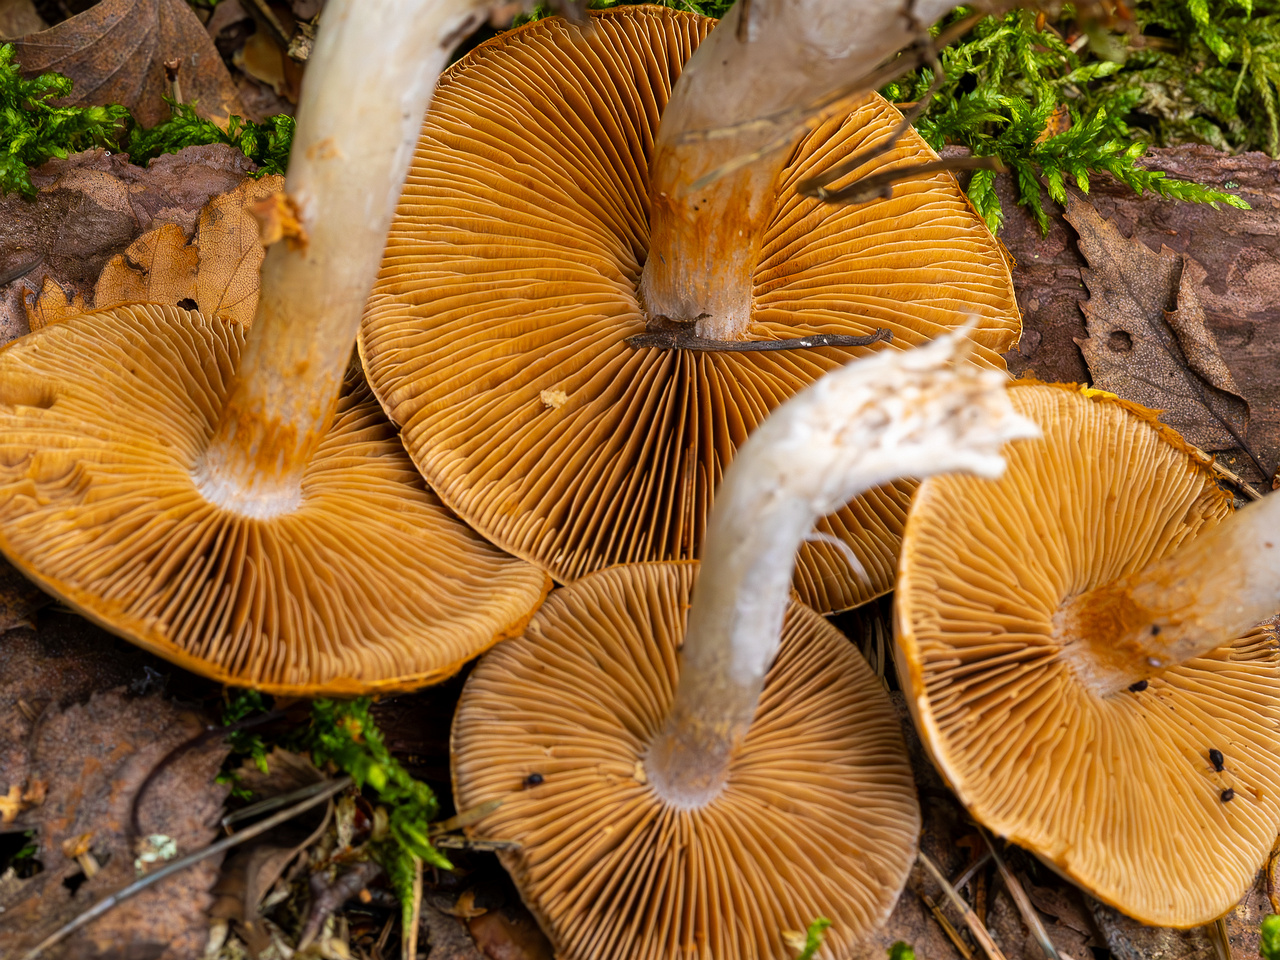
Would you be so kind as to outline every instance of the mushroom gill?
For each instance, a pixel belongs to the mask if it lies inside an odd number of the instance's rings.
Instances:
[[[630,7],[593,14],[590,32],[553,17],[505,34],[475,50],[446,73],[427,117],[362,329],[360,348],[371,383],[419,467],[443,500],[491,540],[567,582],[613,563],[698,557],[714,492],[735,451],[773,408],[821,375],[871,351],[872,347],[832,346],[773,352],[712,352],[627,345],[628,338],[687,329],[672,318],[647,317],[637,289],[650,244],[649,168],[660,118],[683,66],[714,22],[663,8]],[[889,198],[857,206],[829,207],[796,193],[798,182],[889,136],[901,115],[873,94],[816,126],[792,148],[777,181],[777,202],[756,255],[752,315],[742,341],[773,341],[817,334],[857,337],[888,329],[897,348],[919,344],[974,316],[977,362],[998,368],[1021,328],[1007,268],[996,243],[948,173],[908,180]],[[822,612],[854,606],[890,589],[913,480],[875,487],[822,520],[817,529],[851,548],[866,577],[853,570],[839,546],[815,540],[802,547],[795,583],[802,600]],[[896,146],[836,184],[936,158],[919,136],[909,131]]]

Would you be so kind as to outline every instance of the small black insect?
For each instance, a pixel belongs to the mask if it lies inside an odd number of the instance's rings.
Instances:
[[[1215,748],[1210,748],[1208,752],[1208,756],[1215,772],[1222,772],[1224,769],[1224,757],[1221,751]]]
[[[1221,792],[1220,798],[1223,803],[1229,802],[1235,797],[1235,792],[1233,788],[1228,788]]]
[[[1150,633],[1154,636],[1159,634],[1161,632],[1161,628],[1159,625],[1153,624],[1150,629]]]
[[[1132,692],[1140,692],[1146,690],[1149,684],[1147,679],[1143,679],[1130,685],[1128,689]]]
[[[542,784],[544,780],[543,774],[535,772],[527,776],[523,781],[526,788],[536,786]]]

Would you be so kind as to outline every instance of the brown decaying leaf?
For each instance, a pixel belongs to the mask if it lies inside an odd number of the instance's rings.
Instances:
[[[1079,246],[1091,267],[1082,273],[1091,298],[1082,303],[1089,337],[1076,340],[1086,360],[1095,386],[1164,412],[1160,418],[1201,448],[1220,450],[1241,446],[1248,422],[1248,409],[1204,320],[1190,259],[1163,247],[1158,255],[1139,242],[1127,239],[1085,201],[1072,198],[1065,216],[1079,234]]]
[[[62,102],[74,104],[124,104],[142,125],[151,127],[170,116],[170,108],[162,98],[171,93],[163,65],[166,60],[181,59],[179,80],[185,101],[192,103],[198,113],[225,126],[230,115],[245,113],[234,83],[202,23],[185,0],[105,0],[58,25],[16,40],[16,58],[28,77],[54,69],[75,81],[71,96]]]
[[[0,287],[0,346],[30,329],[29,313],[34,310],[38,321],[57,318],[73,304],[89,302],[98,276],[112,256],[123,253],[140,235],[165,222],[177,224],[188,238],[194,233],[200,211],[213,198],[236,188],[255,167],[241,152],[227,145],[194,146],[153,160],[145,169],[129,163],[127,157],[94,150],[51,161],[31,173],[39,195],[31,202],[15,194],[0,197],[0,280],[9,280]],[[47,288],[50,283],[61,289],[56,293]],[[36,299],[41,292],[47,295],[43,303]]]
[[[149,301],[175,304],[184,299],[192,299],[195,291],[198,254],[196,248],[188,244],[186,236],[176,224],[166,223],[136,240],[123,254],[112,258],[99,276],[94,293],[94,307],[103,308],[129,302]]]
[[[47,25],[40,16],[31,0],[0,0],[0,40],[17,37],[45,29]]]
[[[20,814],[16,826],[36,830],[43,870],[19,886],[6,889],[0,956],[19,955],[92,904],[136,879],[133,854],[126,835],[130,805],[145,776],[172,747],[200,732],[200,721],[157,695],[129,698],[120,690],[94,694],[86,704],[46,709],[32,730],[28,784],[37,779],[48,784],[45,800]],[[219,862],[215,857],[165,880],[116,907],[44,955],[50,960],[111,955],[174,960],[200,955],[207,933],[206,907]],[[143,835],[163,834],[175,842],[180,854],[190,853],[212,841],[226,788],[213,782],[228,748],[214,741],[184,753],[153,780],[139,804]],[[92,834],[87,851],[102,868],[92,878],[84,877],[83,863],[66,855],[63,848],[79,851],[84,834]]]
[[[194,238],[190,243],[181,228],[172,223],[164,223],[135,240],[124,252],[110,259],[97,279],[92,303],[87,307],[83,298],[69,297],[60,285],[47,278],[39,295],[27,303],[27,315],[31,330],[86,311],[137,301],[197,308],[207,316],[225,316],[248,324],[256,311],[260,264],[265,254],[259,238],[259,222],[249,211],[252,206],[277,193],[283,185],[283,177],[271,176],[258,180],[246,179],[235,189],[211,200],[200,212]]]

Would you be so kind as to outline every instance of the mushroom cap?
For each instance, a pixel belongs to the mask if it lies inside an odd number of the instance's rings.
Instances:
[[[592,13],[594,29],[586,33],[558,18],[540,20],[482,45],[446,72],[432,101],[362,329],[359,347],[372,385],[426,479],[448,505],[494,542],[566,582],[613,563],[698,557],[713,492],[735,450],[773,408],[826,372],[868,352],[869,348],[831,347],[764,353],[704,353],[628,347],[624,340],[647,329],[636,289],[648,248],[648,166],[661,112],[680,69],[715,21],[650,5]],[[855,206],[827,206],[795,194],[795,183],[888,136],[901,114],[874,94],[848,112],[823,121],[795,147],[780,177],[777,206],[756,266],[754,314],[746,339],[773,340],[819,333],[862,336],[887,327],[897,349],[917,345],[974,316],[978,362],[1004,368],[999,353],[1014,345],[1021,327],[1009,273],[997,244],[949,173],[914,179],[895,187],[893,198]],[[913,480],[875,488],[819,523],[818,529],[847,543],[870,577],[863,583],[834,545],[813,541],[800,550],[795,584],[802,600],[821,612],[851,607],[890,590]],[[911,130],[896,147],[837,183],[937,157]]]
[[[212,506],[196,489],[192,474],[230,390],[244,340],[242,324],[160,305],[133,305],[77,316],[13,342],[0,352],[0,550],[30,578],[98,624],[187,669],[227,683],[293,695],[348,694],[416,687],[442,679],[497,640],[520,632],[550,585],[543,571],[496,550],[459,522],[428,492],[366,387],[358,379],[348,384],[329,432],[305,472],[301,507],[271,519],[253,519]]]
[[[592,574],[552,594],[521,639],[507,642],[482,659],[463,690],[452,733],[454,793],[460,809],[500,799],[503,805],[476,825],[478,835],[520,842],[520,850],[499,854],[561,957],[669,960],[706,957],[791,959],[781,931],[803,929],[819,915],[832,919],[823,954],[837,958],[888,917],[913,863],[921,816],[898,718],[881,683],[849,641],[812,610],[793,602],[787,614],[780,651],[767,678],[752,727],[731,765],[724,793],[701,809],[679,809],[661,800],[646,782],[642,760],[673,702],[685,619],[698,565],[686,562],[622,565]],[[525,779],[536,772],[543,782],[522,789]]]
[[[1200,455],[1146,410],[1099,391],[1038,384],[1011,388],[1014,407],[1040,424],[1044,437],[1006,446],[1006,474],[994,483],[948,474],[922,483],[906,527],[896,601],[898,671],[922,738],[940,771],[976,820],[1034,853],[1099,899],[1148,924],[1184,927],[1205,923],[1229,910],[1247,890],[1274,843],[1280,817],[1280,650],[1270,625],[1152,678],[1146,688],[1099,697],[1083,688],[1059,653],[1070,641],[1055,619],[1066,601],[1145,566],[1226,517],[1231,505]],[[1209,749],[1223,751],[1225,771],[1214,771]]]

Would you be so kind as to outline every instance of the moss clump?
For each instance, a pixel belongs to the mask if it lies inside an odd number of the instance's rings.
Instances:
[[[138,126],[124,106],[56,106],[51,102],[72,93],[72,80],[54,72],[23,80],[11,43],[0,45],[0,146],[0,194],[16,192],[31,199],[36,193],[29,171],[49,160],[96,146],[128,153],[133,163],[143,165],[161,154],[175,152],[187,146],[220,143],[239,149],[259,166],[256,176],[284,172],[294,131],[293,117],[273,116],[259,124],[232,117],[226,130],[197,115],[191,105],[174,105],[172,117],[149,129]]]
[[[1148,132],[1130,122],[1144,94],[1140,86],[1116,80],[1127,66],[1066,42],[1060,32],[1027,10],[981,20],[965,37],[943,50],[938,61],[945,76],[934,99],[915,127],[936,150],[949,143],[965,146],[976,156],[997,156],[1015,175],[1019,201],[1028,207],[1044,232],[1050,223],[1042,203],[1042,186],[1053,200],[1065,204],[1068,179],[1088,193],[1091,174],[1107,172],[1140,194],[1147,190],[1175,199],[1248,208],[1245,202],[1232,194],[1166,176],[1163,172],[1145,170],[1137,164],[1151,142]],[[979,170],[970,182],[969,197],[994,232],[1003,218],[991,171]],[[933,70],[924,67],[883,89],[884,96],[898,102],[912,102],[924,97],[934,78]],[[962,7],[934,31],[969,15]],[[1103,54],[1110,52],[1100,41],[1094,45]],[[1181,3],[1185,0],[1159,0],[1164,3]]]
[[[28,171],[51,159],[66,157],[69,153],[97,146],[113,147],[130,119],[126,109],[118,106],[96,107],[56,106],[50,102],[71,93],[72,81],[52,72],[29,80],[22,78],[19,66],[14,61],[14,47],[10,44],[0,45],[0,145],[0,193],[17,192],[29,198],[37,194]]]
[[[226,144],[238,149],[259,166],[255,176],[285,173],[295,127],[294,118],[286,115],[271,116],[259,124],[232,115],[225,131],[209,120],[198,116],[189,104],[173,105],[173,116],[151,128],[131,127],[123,147],[135,164],[144,165],[159,155],[176,152],[188,146],[211,144]]]

